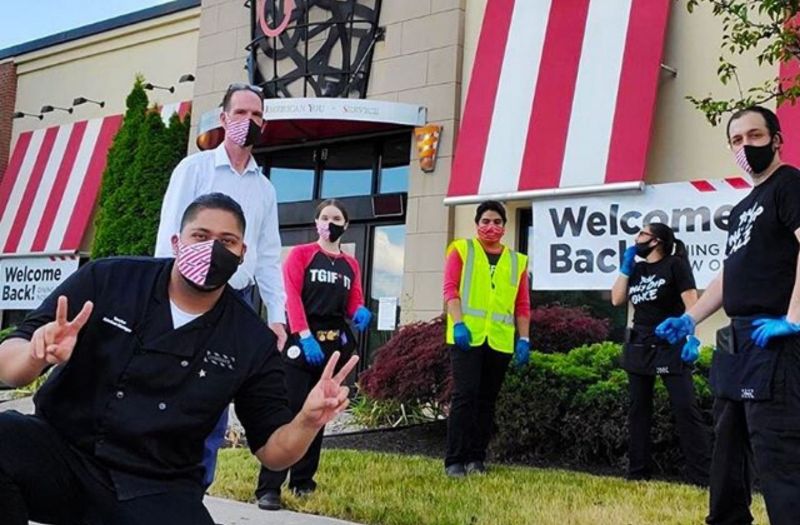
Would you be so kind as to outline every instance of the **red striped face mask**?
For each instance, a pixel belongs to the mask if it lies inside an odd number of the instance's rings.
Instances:
[[[505,228],[494,224],[487,225],[478,226],[477,231],[478,238],[486,242],[493,243],[499,242],[502,238],[505,232]]]
[[[219,240],[213,240],[191,244],[185,244],[178,240],[178,252],[176,262],[178,270],[187,283],[197,290],[206,292],[216,290],[225,285],[236,271],[240,262],[240,257],[226,248]]]

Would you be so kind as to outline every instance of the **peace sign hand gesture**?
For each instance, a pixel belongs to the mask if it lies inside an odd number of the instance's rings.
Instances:
[[[333,373],[340,356],[340,352],[334,352],[326,366],[319,381],[309,394],[304,404],[301,412],[309,424],[320,428],[332,420],[348,406],[349,402],[348,396],[349,388],[341,385],[360,359],[354,355],[334,377]]]
[[[79,333],[90,317],[93,307],[93,302],[87,301],[81,310],[71,322],[67,320],[68,307],[67,297],[62,295],[58,299],[55,320],[40,327],[35,331],[32,337],[32,356],[39,361],[43,360],[50,364],[59,364],[69,360],[76,343]]]

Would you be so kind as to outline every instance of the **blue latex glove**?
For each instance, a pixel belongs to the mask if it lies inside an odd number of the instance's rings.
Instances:
[[[362,305],[358,307],[352,318],[354,324],[358,331],[363,332],[369,327],[372,318],[372,314],[369,309]]]
[[[780,318],[761,318],[757,319],[753,322],[753,326],[756,327],[751,336],[752,340],[761,348],[766,348],[771,338],[793,335],[800,333],[800,323],[791,323],[784,316]]]
[[[695,362],[699,357],[699,348],[701,343],[699,339],[693,335],[689,335],[682,349],[681,354],[681,359],[685,362],[690,364]]]
[[[530,358],[530,341],[523,339],[519,339],[516,344],[513,359],[513,363],[515,367],[520,367],[528,363]]]
[[[628,277],[633,273],[635,263],[636,247],[634,246],[630,246],[623,252],[622,261],[620,268],[620,273]]]
[[[459,322],[454,324],[454,341],[456,346],[462,350],[469,350],[471,341],[471,334],[468,328],[464,324],[463,322]]]
[[[673,317],[665,320],[656,327],[655,334],[659,337],[666,340],[671,344],[675,344],[680,341],[684,340],[689,336],[694,335],[695,326],[695,322],[687,313],[679,317]]]
[[[325,358],[324,354],[317,340],[311,336],[300,338],[300,343],[306,360],[309,364],[314,366],[321,365]]]

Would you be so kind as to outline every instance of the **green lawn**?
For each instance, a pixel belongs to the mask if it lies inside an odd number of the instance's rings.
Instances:
[[[454,480],[444,477],[441,461],[429,458],[344,450],[324,450],[317,479],[319,486],[317,492],[303,502],[284,493],[284,502],[290,509],[376,525],[550,525],[593,525],[702,524],[706,512],[708,492],[691,486],[662,482],[627,482],[620,478],[596,476],[568,471],[504,466],[493,468],[488,476]],[[226,449],[221,452],[216,481],[210,490],[213,495],[252,502],[258,467],[256,460],[244,449]],[[762,497],[757,496],[753,510],[757,523],[767,523]]]

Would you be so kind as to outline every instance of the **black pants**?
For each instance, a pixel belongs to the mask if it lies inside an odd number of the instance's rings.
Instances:
[[[273,471],[262,466],[259,476],[256,492],[256,497],[261,497],[269,490],[279,490],[289,473],[289,486],[293,489],[315,489],[316,484],[313,478],[318,468],[324,431],[324,426],[316,436],[305,455],[294,465],[290,469],[281,471]],[[299,413],[308,395],[321,377],[322,368],[314,372],[308,371],[292,365],[285,365],[285,376],[290,408],[295,415]]]
[[[710,512],[705,522],[715,525],[740,525],[752,523],[753,518],[749,510],[752,482],[756,472],[763,493],[771,525],[795,525],[800,522],[800,337],[789,337],[770,344],[770,348],[759,351],[780,352],[772,382],[772,399],[764,401],[736,401],[720,398],[716,398],[714,409],[716,439],[713,454],[711,475]]]
[[[686,463],[686,475],[690,482],[704,486],[708,486],[711,456],[710,431],[704,420],[695,397],[691,373],[687,372],[683,374],[667,375],[661,376],[668,393],[681,447]],[[648,478],[651,472],[651,440],[650,435],[652,423],[654,385],[656,376],[628,373],[630,405],[628,417],[629,433],[629,476],[633,478]]]
[[[445,466],[473,461],[485,461],[486,451],[493,431],[495,403],[504,379],[512,354],[500,353],[485,344],[465,351],[454,346],[450,349],[453,374],[453,392],[448,421],[447,448]]]
[[[160,494],[119,501],[115,492],[89,473],[78,453],[67,444],[50,425],[40,418],[12,412],[0,412],[0,522],[4,525],[27,525],[29,520],[58,525],[146,525],[157,524],[213,525],[213,521],[202,503],[202,489],[198,486],[197,491],[172,491]]]

